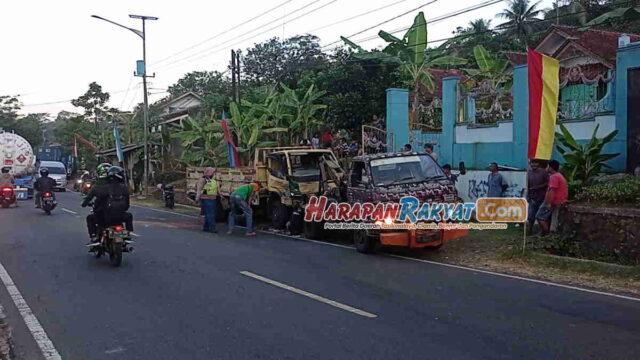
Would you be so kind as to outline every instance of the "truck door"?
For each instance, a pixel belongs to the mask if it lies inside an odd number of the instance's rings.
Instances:
[[[281,194],[285,193],[288,188],[288,182],[286,177],[288,170],[285,156],[282,154],[271,154],[267,156],[268,166],[268,174],[267,187],[270,192],[275,192]]]

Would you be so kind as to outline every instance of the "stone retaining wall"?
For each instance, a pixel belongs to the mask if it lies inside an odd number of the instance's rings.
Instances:
[[[560,231],[575,241],[580,248],[581,253],[588,257],[615,259],[618,262],[630,264],[640,264],[640,208],[624,208],[602,207],[579,205],[569,205],[561,210],[559,219]]]

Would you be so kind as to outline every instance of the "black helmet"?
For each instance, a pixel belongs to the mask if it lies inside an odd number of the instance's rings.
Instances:
[[[1,171],[3,173],[9,173],[11,168],[9,167],[3,167]]]
[[[107,175],[109,179],[118,182],[123,182],[125,177],[124,169],[118,166],[111,166],[107,171]]]
[[[40,171],[39,172],[42,177],[47,177],[49,174],[49,170],[46,168],[40,168]]]

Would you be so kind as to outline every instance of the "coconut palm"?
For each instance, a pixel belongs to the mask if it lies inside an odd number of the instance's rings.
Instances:
[[[468,27],[465,32],[476,34],[483,34],[492,32],[491,27],[491,22],[493,22],[489,19],[486,19],[480,18],[469,22]]]
[[[529,0],[510,0],[507,8],[498,14],[498,17],[508,20],[497,27],[503,30],[505,34],[514,38],[522,45],[527,47],[529,43],[529,38],[541,28],[541,21],[539,17],[544,12],[538,8],[540,1],[533,3]]]

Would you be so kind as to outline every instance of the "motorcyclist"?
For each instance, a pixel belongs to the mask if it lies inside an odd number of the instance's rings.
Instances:
[[[0,178],[0,187],[13,187],[13,186],[15,182],[15,178],[10,173],[10,167],[4,167],[1,169]]]
[[[86,219],[88,232],[90,239],[88,245],[92,245],[98,241],[99,229],[102,225],[103,217],[103,210],[105,206],[104,202],[106,201],[105,196],[98,196],[105,194],[108,183],[108,171],[113,165],[106,163],[102,163],[96,167],[97,178],[96,182],[85,198],[82,204],[82,208],[88,206],[92,201],[95,198],[93,209],[93,213],[89,214]]]
[[[124,222],[128,231],[133,232],[133,216],[127,211],[130,205],[129,200],[129,191],[124,181],[124,169],[114,166],[107,169],[107,184],[100,184],[93,188],[81,206],[86,207],[95,196],[94,213],[87,217],[87,224],[89,233],[91,240],[88,245],[92,247],[99,242],[99,230],[105,226],[120,225]]]
[[[34,184],[34,188],[35,192],[34,196],[35,202],[35,207],[40,209],[41,205],[41,194],[44,192],[52,192],[56,185],[56,181],[48,176],[50,171],[46,168],[40,168],[40,178],[38,178]]]

